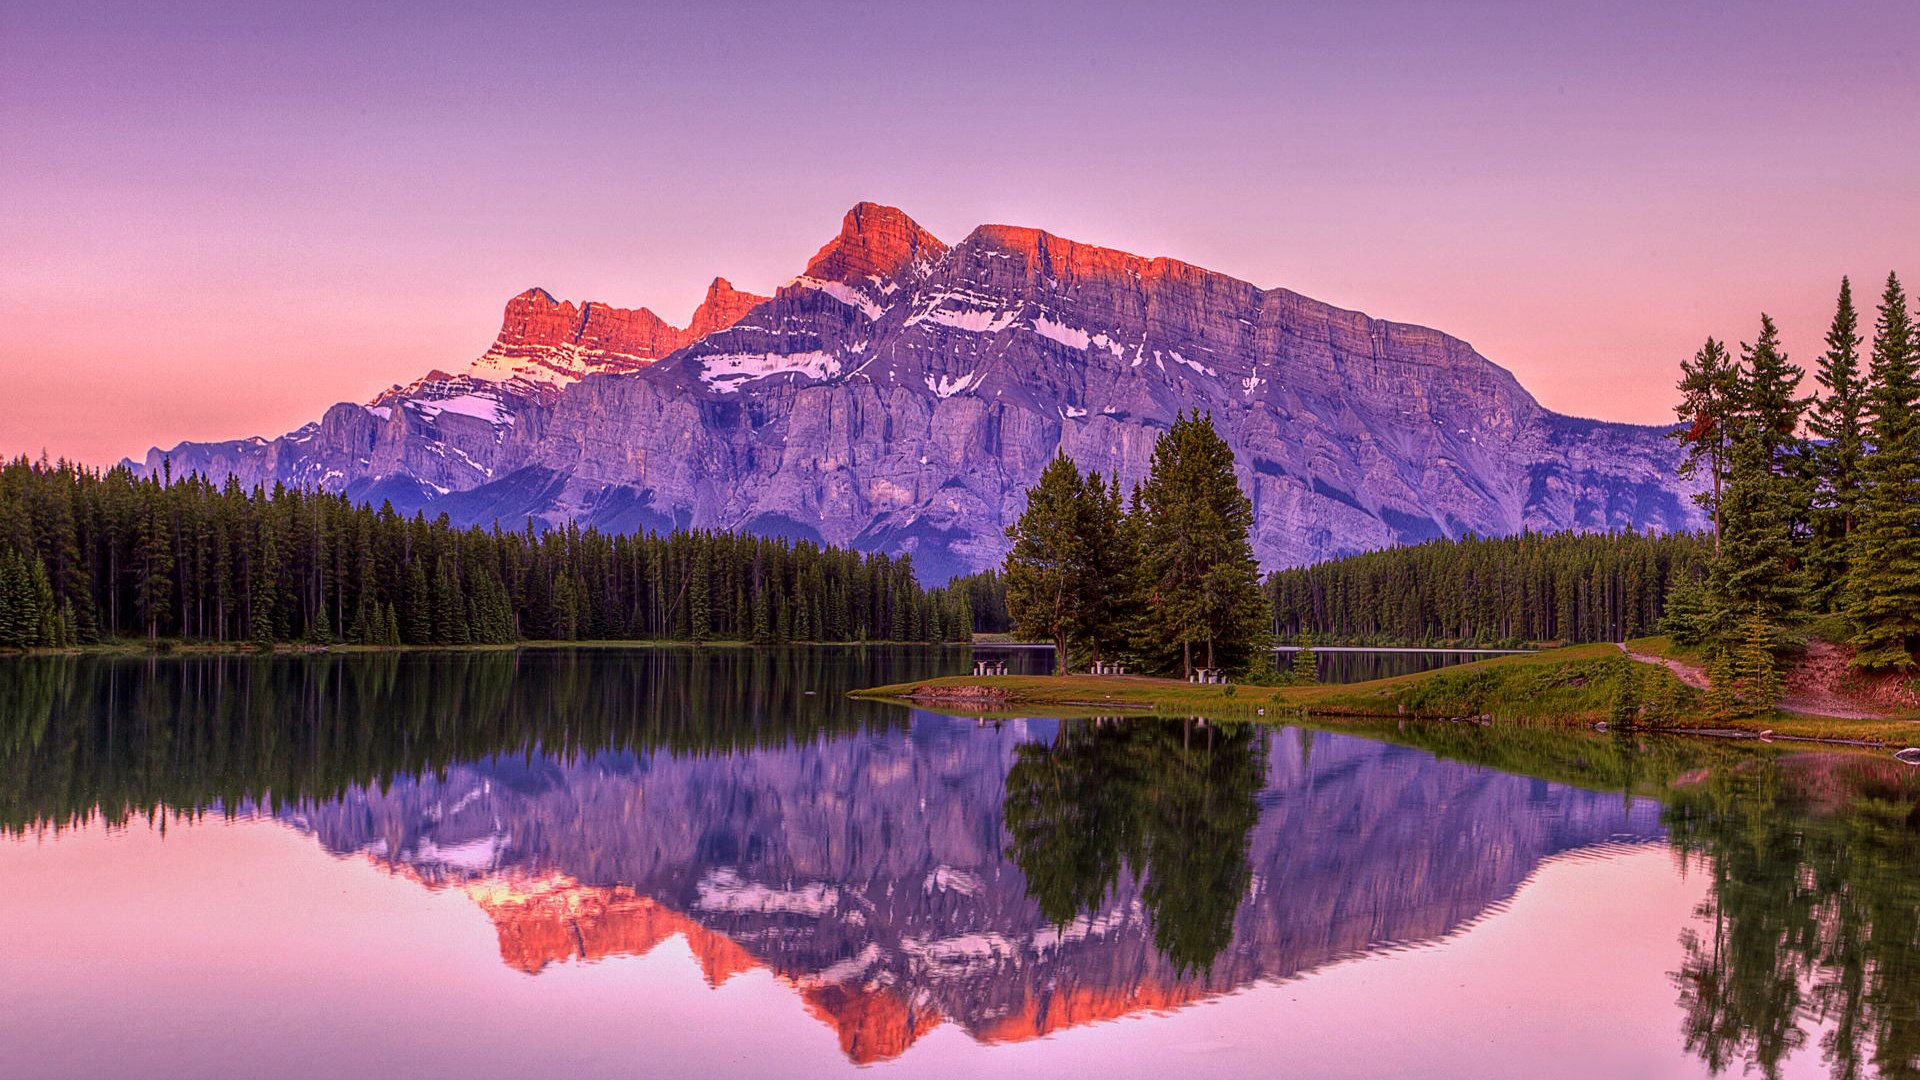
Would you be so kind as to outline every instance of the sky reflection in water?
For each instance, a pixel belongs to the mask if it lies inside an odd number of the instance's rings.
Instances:
[[[22,836],[0,844],[0,909],[15,932],[0,942],[0,1043],[45,1074],[302,1075],[543,1071],[588,1075],[998,1071],[1263,1074],[1280,1061],[1305,1075],[1699,1075],[1752,1063],[1781,1075],[1899,1075],[1914,1036],[1912,979],[1912,787],[1901,767],[1803,755],[1768,761],[1729,747],[1419,726],[1355,734],[1205,725],[1182,719],[976,722],[848,702],[845,687],[957,667],[965,653],[718,650],[163,662],[31,661],[0,667],[0,820]]]

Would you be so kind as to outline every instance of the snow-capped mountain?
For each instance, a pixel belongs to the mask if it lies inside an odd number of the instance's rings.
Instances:
[[[1206,409],[1233,446],[1258,520],[1255,551],[1269,568],[1434,537],[1539,529],[1694,528],[1702,522],[1672,473],[1674,453],[1659,429],[1570,418],[1545,410],[1506,372],[1448,334],[1338,309],[1284,289],[1266,289],[1172,259],[1139,257],[1022,228],[984,225],[951,248],[892,207],[863,202],[846,215],[840,233],[770,299],[738,292],[718,278],[685,330],[646,311],[559,302],[538,288],[510,300],[497,343],[458,375],[437,371],[361,405],[340,404],[288,436],[150,450],[141,468],[316,487],[478,523],[589,523],[616,530],[687,526],[736,529],[912,554],[923,574],[936,578],[997,563],[1025,491],[1057,449],[1130,485],[1145,475],[1154,438],[1182,409]]]

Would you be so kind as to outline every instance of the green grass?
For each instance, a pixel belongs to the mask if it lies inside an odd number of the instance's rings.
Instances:
[[[1285,713],[1317,718],[1485,718],[1499,724],[1583,728],[1608,719],[1623,676],[1639,677],[1642,701],[1663,701],[1669,713],[1650,722],[1652,728],[1697,734],[1753,735],[1769,731],[1778,738],[1828,739],[1903,746],[1920,741],[1920,726],[1909,720],[1850,720],[1779,713],[1739,721],[1708,723],[1698,711],[1699,695],[1665,669],[1627,660],[1613,644],[1592,644],[1506,657],[1355,684],[1295,687],[1197,686],[1180,680],[1077,675],[957,676],[859,690],[856,696],[897,701],[970,716],[1011,716],[1041,705],[1051,714],[1076,715],[1132,709],[1233,719]]]
[[[1668,636],[1654,636],[1628,640],[1625,644],[1634,652],[1646,655],[1675,660],[1694,666],[1701,666],[1704,662],[1698,647],[1678,645]]]

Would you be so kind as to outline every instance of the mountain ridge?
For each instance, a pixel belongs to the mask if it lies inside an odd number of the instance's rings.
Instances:
[[[1500,536],[1525,529],[1690,529],[1701,525],[1662,429],[1567,417],[1541,407],[1511,373],[1441,330],[1385,320],[1169,258],[1133,255],[1022,226],[980,225],[951,248],[897,209],[863,201],[844,215],[839,233],[770,298],[740,292],[718,277],[684,331],[646,310],[563,302],[536,288],[510,300],[495,346],[457,376],[437,371],[361,405],[337,404],[318,421],[278,439],[188,444],[150,451],[139,468],[318,487],[478,524],[592,524],[607,529],[728,528],[911,555],[930,578],[997,564],[1024,491],[1056,451],[1131,484],[1144,477],[1155,433],[1188,407],[1210,412],[1233,448],[1256,515],[1255,552],[1268,568],[1466,532]]]

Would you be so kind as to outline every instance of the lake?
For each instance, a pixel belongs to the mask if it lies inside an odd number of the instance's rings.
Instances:
[[[1331,729],[1220,724],[1173,716],[977,721],[844,698],[848,688],[968,670],[965,648],[539,650],[299,657],[0,659],[0,1074],[25,1077],[638,1076],[1164,1076],[1487,1077],[1913,1076],[1920,1059],[1920,782],[1886,755],[1820,753],[1744,744],[1389,721]]]

